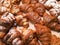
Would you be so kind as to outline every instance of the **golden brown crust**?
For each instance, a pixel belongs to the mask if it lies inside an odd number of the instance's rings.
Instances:
[[[28,19],[23,16],[23,12],[22,14],[17,14],[19,15],[15,16],[16,22],[19,26],[29,27],[29,24]]]
[[[45,26],[39,24],[35,24],[37,36],[39,40],[39,42],[40,40],[42,44],[45,45],[50,45],[51,43],[50,44],[51,40],[51,32],[49,28]]]
[[[51,29],[59,32],[60,30],[60,24],[59,24],[56,22],[52,22],[48,24],[48,27],[51,28]]]
[[[33,40],[35,36],[35,32],[32,30],[30,29],[25,31],[24,30],[22,40],[24,41],[25,45],[30,44],[28,43],[32,41],[32,38]]]
[[[52,35],[51,40],[51,45],[60,45],[60,38],[56,37],[58,36]]]
[[[50,14],[49,11],[48,11],[44,13],[43,18],[44,24],[48,24],[56,19],[56,17]]]
[[[0,38],[3,38],[9,29],[12,25],[14,21],[14,16],[10,13],[7,12],[3,14],[0,19]]]
[[[52,29],[59,32],[60,30],[60,15],[59,17],[60,13],[60,5],[58,0],[0,0],[0,39],[3,39],[0,41],[1,45],[4,45],[6,42],[6,45],[8,44],[9,45],[42,45],[40,44],[45,45],[60,45],[59,42],[60,44],[60,39],[56,39],[58,38],[56,36],[52,36],[51,30],[49,29]]]
[[[16,28],[17,27],[14,27],[11,29],[10,30],[6,35],[4,38],[4,42],[6,42],[8,44],[12,44],[12,41],[16,38],[20,38],[22,35],[23,34],[19,32]]]
[[[45,6],[41,3],[35,3],[33,4],[24,4],[20,5],[20,7],[21,11],[25,12],[29,12],[33,11],[37,12],[40,16],[44,16],[43,15],[45,11]]]
[[[29,14],[28,12],[26,17],[34,23],[43,24],[44,24],[42,19],[43,18],[39,16],[38,13],[34,12],[29,12]]]
[[[41,3],[36,3],[35,6],[35,11],[41,16],[43,16],[45,11],[45,6]]]

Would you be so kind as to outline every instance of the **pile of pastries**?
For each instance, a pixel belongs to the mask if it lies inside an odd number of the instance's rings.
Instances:
[[[60,45],[60,38],[55,35],[52,35],[51,31],[53,30],[54,31],[58,32],[59,34],[60,30],[60,0],[0,0],[0,45]]]

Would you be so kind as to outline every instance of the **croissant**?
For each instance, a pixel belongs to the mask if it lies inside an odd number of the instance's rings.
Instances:
[[[31,3],[33,4],[24,4],[20,5],[20,10],[24,12],[28,12],[35,11],[41,16],[43,16],[43,15],[45,11],[45,6],[43,4],[39,3],[33,3],[35,4]]]
[[[0,38],[3,38],[4,36],[8,31],[12,25],[15,19],[13,15],[13,14],[7,12],[3,14],[0,19]]]
[[[29,26],[29,22],[28,22],[27,18],[24,18],[23,14],[22,14],[15,16],[16,22],[16,23],[20,26],[28,27]]]
[[[58,31],[60,31],[60,24],[58,24],[59,22],[59,17],[57,18],[56,16],[52,15],[51,15],[46,12],[45,14],[44,12],[43,18],[44,24],[48,26],[46,27],[48,27],[53,30]]]
[[[49,28],[40,24],[35,24],[36,29],[37,37],[42,44],[43,45],[50,45],[51,43],[51,32]]]
[[[27,13],[26,17],[31,21],[34,23],[42,24],[43,26],[44,23],[42,19],[43,18],[39,16],[37,12],[31,12]]]
[[[45,25],[47,24],[47,25],[51,22],[56,20],[57,19],[56,16],[52,15],[47,11],[46,11],[43,16],[43,20]]]
[[[23,40],[25,44],[25,45],[29,44],[29,41],[30,43],[35,36],[35,31],[34,31],[30,29],[27,30],[26,29],[23,33],[22,41]]]
[[[7,34],[5,36],[3,40],[5,40],[3,41],[10,45],[11,43],[12,45],[12,40],[14,45],[14,40],[17,38],[21,38],[22,37],[22,33],[19,32],[16,28],[17,27],[12,27],[14,28],[11,28]]]
[[[48,27],[55,31],[58,31],[59,33],[60,29],[60,24],[59,24],[56,22],[52,22],[48,24]]]
[[[36,11],[40,16],[44,16],[43,15],[45,11],[45,6],[41,3],[36,3],[34,7],[35,7],[34,11]]]

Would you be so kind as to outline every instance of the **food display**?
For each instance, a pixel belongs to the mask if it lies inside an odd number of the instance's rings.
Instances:
[[[0,0],[0,45],[60,45],[60,37],[55,36],[58,34],[54,35],[52,33],[52,31],[58,32],[59,34],[60,30],[60,0]]]

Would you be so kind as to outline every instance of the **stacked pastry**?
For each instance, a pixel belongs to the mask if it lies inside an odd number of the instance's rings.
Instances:
[[[57,36],[52,35],[51,30],[53,30],[57,32],[60,32],[60,1],[58,0],[0,0],[0,45],[60,45],[60,38],[56,37]]]

